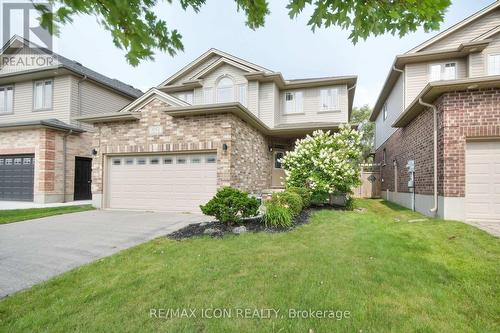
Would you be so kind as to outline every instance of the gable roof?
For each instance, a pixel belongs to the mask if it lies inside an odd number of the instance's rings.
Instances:
[[[130,103],[117,112],[122,113],[127,113],[135,111],[139,109],[154,99],[158,99],[170,105],[177,107],[183,107],[190,106],[190,104],[180,99],[159,90],[155,88],[151,88],[145,93],[140,97]]]
[[[256,71],[269,72],[273,72],[270,70],[265,68],[242,59],[227,53],[214,48],[212,48],[207,51],[174,74],[158,85],[160,87],[168,85],[177,79],[184,74],[188,73],[189,71],[215,55],[232,61],[235,63],[239,64]],[[209,66],[213,64],[213,61]]]
[[[211,64],[202,69],[191,77],[190,76],[190,80],[195,80],[203,78],[206,75],[210,73],[221,66],[225,64],[235,67],[247,72],[254,72],[255,70],[251,68],[239,63],[223,57],[221,57]]]
[[[405,53],[416,53],[429,46],[458,30],[474,21],[487,14],[500,7],[500,0],[497,0],[488,6],[468,17],[426,41]]]
[[[370,121],[375,121],[393,88],[402,73],[401,72],[406,64],[428,61],[464,57],[471,53],[482,51],[491,41],[490,37],[500,32],[500,26],[497,26],[469,41],[452,48],[435,50],[423,50],[427,47],[450,35],[452,33],[462,28],[496,9],[500,8],[500,0],[498,0],[490,5],[465,19],[423,43],[403,54],[395,57],[380,93],[374,106],[370,117]]]
[[[134,87],[116,79],[113,79],[92,70],[75,61],[71,60],[45,48],[39,46],[32,42],[17,35],[14,35],[1,49],[0,54],[5,54],[10,48],[19,48],[19,46],[24,46],[30,48],[34,48],[47,55],[53,56],[58,63],[56,67],[65,68],[70,71],[79,75],[84,76],[90,79],[128,96],[136,98],[142,95],[142,91]],[[6,74],[7,75],[15,75],[15,72]],[[41,69],[37,69],[33,71],[38,71]]]

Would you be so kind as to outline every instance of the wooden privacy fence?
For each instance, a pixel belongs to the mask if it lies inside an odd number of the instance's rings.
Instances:
[[[361,172],[361,185],[353,190],[355,197],[362,198],[380,198],[381,194],[381,181],[380,164],[360,164]]]

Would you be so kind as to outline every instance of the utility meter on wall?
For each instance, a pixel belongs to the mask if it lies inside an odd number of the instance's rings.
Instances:
[[[415,165],[414,160],[409,160],[407,163],[406,167],[409,175],[408,187],[409,189],[413,189],[414,187],[414,179]]]

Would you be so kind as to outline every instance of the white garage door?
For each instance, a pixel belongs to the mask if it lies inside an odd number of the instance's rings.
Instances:
[[[216,193],[217,173],[216,154],[198,154],[196,155],[178,155],[118,156],[109,158],[108,204],[109,208],[183,212],[200,212],[199,205],[207,202]]]
[[[500,141],[492,141],[488,142],[468,142],[466,150],[466,217],[468,221],[489,221],[500,222]]]

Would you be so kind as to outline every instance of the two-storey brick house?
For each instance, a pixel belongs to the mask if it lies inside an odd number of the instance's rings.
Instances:
[[[402,55],[397,56],[374,108],[371,118],[376,124],[376,161],[382,165],[382,190],[385,198],[429,215],[459,220],[500,222],[500,2],[498,1]],[[410,178],[407,166],[410,160],[414,163],[414,190],[408,187]]]
[[[291,149],[296,139],[311,133],[317,129],[332,130],[349,121],[356,81],[356,76],[331,77],[299,80],[285,80],[279,72],[275,72],[215,49],[211,49],[166,80],[120,111],[106,115],[78,118],[97,127],[92,146],[98,151],[93,161],[93,196],[96,207],[127,209],[144,209],[174,211],[199,211],[198,206],[210,199],[220,186],[232,186],[254,193],[269,189],[282,187],[284,174],[280,161],[286,151]]]
[[[76,62],[42,48],[18,36],[14,36],[1,50],[0,77],[0,200],[31,201],[38,203],[47,203],[91,199],[90,183],[92,148],[91,144],[93,127],[74,120],[78,116],[105,113],[119,110],[141,95],[140,91],[117,80],[111,79],[87,68]]]

